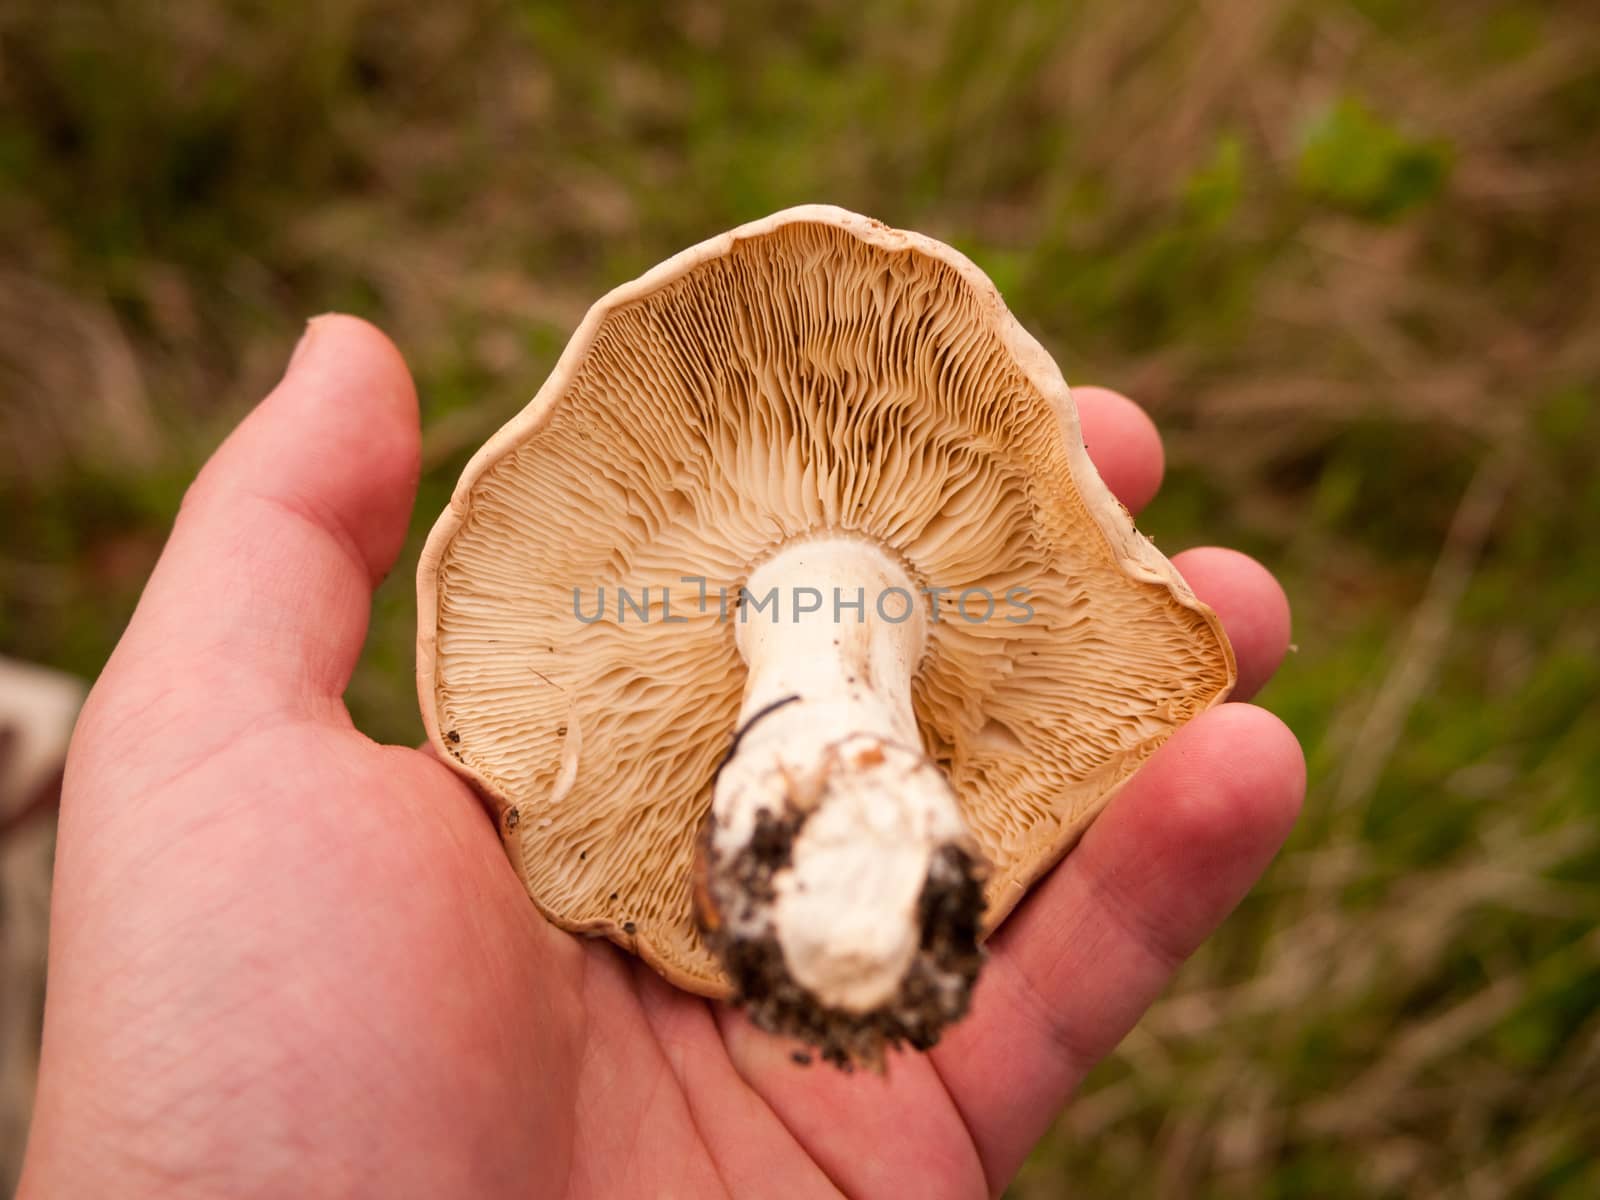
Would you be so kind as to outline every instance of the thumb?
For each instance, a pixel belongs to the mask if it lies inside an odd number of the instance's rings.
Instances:
[[[365,637],[372,590],[392,564],[403,542],[420,467],[416,393],[400,354],[381,332],[354,317],[326,316],[312,320],[281,382],[215,453],[186,494],[170,540],[96,692],[92,707],[138,707],[138,692],[191,712],[224,709],[241,716],[288,710],[326,712],[337,706]]]

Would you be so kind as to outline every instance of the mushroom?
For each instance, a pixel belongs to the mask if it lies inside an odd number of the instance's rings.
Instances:
[[[952,247],[830,206],[787,209],[684,251],[594,305],[536,398],[474,456],[428,541],[419,568],[418,686],[427,733],[442,758],[479,786],[495,809],[507,852],[539,910],[564,929],[607,936],[689,991],[742,1003],[759,1026],[805,1039],[837,1065],[879,1061],[886,1045],[928,1046],[967,1009],[984,938],[1073,843],[1118,788],[1180,724],[1227,697],[1235,662],[1219,623],[1104,486],[1087,456],[1070,394],[1054,361],[1011,317],[990,280]]]

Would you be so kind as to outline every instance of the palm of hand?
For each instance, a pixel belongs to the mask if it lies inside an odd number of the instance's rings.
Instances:
[[[203,1175],[216,1154],[271,1195],[307,1173],[336,1193],[382,1191],[375,1173],[401,1161],[419,1195],[528,1195],[531,1181],[558,1195],[759,1194],[762,1178],[782,1178],[786,1194],[824,1193],[830,1186],[798,1135],[829,1125],[835,1102],[865,1088],[871,1101],[816,1149],[843,1181],[892,1169],[902,1183],[927,1176],[917,1195],[940,1195],[953,1180],[982,1190],[969,1138],[924,1060],[899,1061],[890,1080],[846,1080],[793,1066],[783,1048],[665,983],[607,943],[576,941],[542,922],[529,904],[474,796],[435,760],[414,750],[374,745],[354,731],[303,718],[280,726],[247,722],[161,787],[160,802],[196,815],[182,838],[158,837],[124,870],[174,886],[131,888],[117,919],[128,935],[91,978],[68,975],[77,997],[121,991],[120,1029],[100,1032],[131,1052],[94,1067],[100,1097],[139,1119],[125,1132],[139,1154],[109,1167],[161,1163],[151,1182]],[[893,1129],[906,1161],[884,1159],[886,1125]],[[215,805],[250,780],[249,805]],[[130,755],[117,753],[103,764],[126,774]],[[736,1058],[760,1081],[760,1092],[741,1079]],[[66,1015],[97,1026],[93,1011]]]
[[[1086,1070],[1123,1035],[1179,962],[1235,903],[1287,832],[1303,783],[1294,739],[1261,710],[1231,703],[1180,730],[996,938],[972,1013],[931,1055],[895,1055],[886,1078],[795,1066],[786,1045],[754,1030],[734,1012],[676,991],[608,943],[577,940],[547,925],[530,905],[470,789],[425,752],[375,745],[353,729],[339,699],[361,641],[371,585],[397,552],[416,475],[415,399],[394,350],[368,326],[320,320],[282,385],[222,449],[196,485],[133,623],[96,690],[76,736],[62,816],[44,1067],[23,1192],[454,1195],[979,1194],[1000,1189]],[[1181,565],[1230,627],[1246,689],[1269,674],[1287,638],[1281,595],[1253,563],[1215,550]],[[1099,466],[1125,499],[1149,498],[1160,454],[1126,401],[1086,393],[1084,419],[1107,432]]]

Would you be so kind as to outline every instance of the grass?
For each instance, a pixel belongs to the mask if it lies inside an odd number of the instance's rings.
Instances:
[[[953,241],[984,266],[1074,379],[1118,386],[1148,405],[1169,436],[1170,480],[1143,524],[1167,548],[1218,540],[1253,551],[1280,572],[1296,605],[1298,651],[1263,697],[1304,739],[1313,773],[1305,820],[1261,887],[1088,1087],[1026,1167],[1015,1196],[1588,1196],[1600,1194],[1600,1015],[1600,478],[1592,468],[1600,430],[1600,31],[1582,0],[1267,0],[1247,5],[879,3],[617,4],[606,9],[493,1],[289,0],[280,4],[62,0],[0,4],[0,601],[0,651],[93,675],[111,649],[197,463],[277,373],[307,314],[337,306],[377,319],[406,350],[423,395],[426,466],[407,561],[383,589],[350,703],[361,725],[380,738],[416,740],[409,566],[469,452],[532,395],[590,299],[686,244],[789,203],[827,199]]]

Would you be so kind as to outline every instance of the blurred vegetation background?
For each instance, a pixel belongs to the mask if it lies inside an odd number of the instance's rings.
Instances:
[[[590,300],[687,244],[788,204],[825,199],[954,242],[980,263],[1074,381],[1113,385],[1148,405],[1169,438],[1170,478],[1141,525],[1170,551],[1202,540],[1238,544],[1279,571],[1295,604],[1297,651],[1263,697],[1304,739],[1313,775],[1304,821],[1264,883],[1090,1084],[1014,1185],[1014,1196],[1600,1196],[1600,472],[1600,20],[1587,0],[1265,0],[1198,3],[765,0],[728,7],[698,0],[592,5],[406,0],[0,0],[0,652],[94,676],[117,638],[196,466],[277,375],[308,314],[339,307],[372,317],[399,342],[420,382],[426,463],[407,560],[384,587],[349,703],[374,737],[419,740],[412,667],[414,554],[471,450],[531,397]],[[43,979],[35,917],[13,902],[0,918],[28,952],[3,983],[10,1020],[31,1020]],[[29,1037],[9,1042],[0,1180],[14,1170],[26,1111]]]

